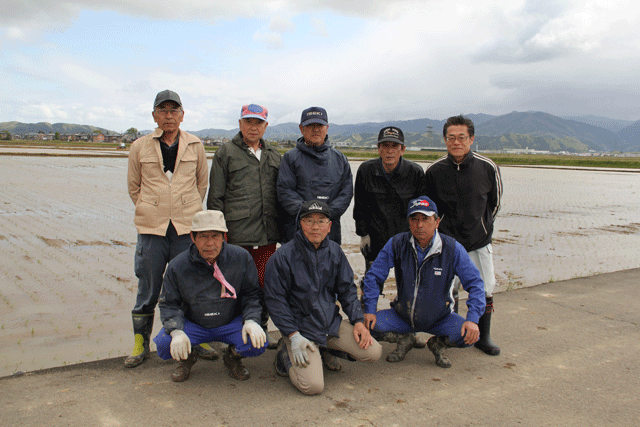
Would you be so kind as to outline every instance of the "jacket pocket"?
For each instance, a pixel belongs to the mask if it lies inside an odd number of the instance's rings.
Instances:
[[[138,199],[139,204],[140,202],[150,204],[156,206],[157,206],[159,201],[159,197],[154,195],[141,194]]]
[[[191,204],[200,200],[200,195],[197,193],[189,193],[187,194],[183,194],[182,197],[182,204],[185,205]]]

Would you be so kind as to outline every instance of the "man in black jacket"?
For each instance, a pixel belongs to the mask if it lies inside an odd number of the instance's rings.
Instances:
[[[407,208],[409,201],[424,195],[424,172],[421,166],[402,157],[406,149],[403,132],[399,127],[388,126],[379,130],[378,145],[379,158],[367,161],[361,164],[357,171],[354,189],[354,204],[353,215],[356,225],[356,234],[361,237],[360,249],[365,259],[365,275],[387,241],[395,235],[409,230],[407,218]],[[386,340],[397,341],[397,348],[386,357],[388,362],[398,362],[403,360],[409,350],[415,346],[422,348],[426,344],[421,340],[417,341],[414,333],[400,335],[390,334]],[[384,283],[380,283],[380,294],[382,294]]]
[[[219,211],[201,211],[194,216],[191,229],[191,237],[194,243],[170,262],[165,273],[159,306],[163,328],[154,340],[159,357],[163,359],[173,358],[179,362],[171,378],[178,383],[188,379],[191,368],[196,361],[196,354],[191,347],[203,342],[220,341],[229,345],[222,359],[231,377],[240,380],[247,380],[251,374],[241,362],[241,357],[253,357],[264,353],[267,342],[265,333],[259,324],[260,319],[262,291],[259,287],[257,270],[253,259],[244,248],[224,242],[224,234],[227,230],[223,214]]]
[[[469,150],[474,141],[474,123],[469,119],[461,115],[449,118],[442,129],[448,152],[447,156],[441,158],[426,169],[426,193],[437,205],[442,218],[439,228],[440,232],[456,239],[467,251],[470,257],[480,272],[485,285],[486,309],[478,324],[480,331],[480,339],[474,345],[488,355],[500,355],[500,348],[491,341],[490,331],[493,303],[492,293],[496,283],[493,264],[491,244],[495,218],[499,210],[502,193],[502,182],[499,167],[488,158]],[[457,290],[460,284],[456,278],[455,309],[457,313]]]

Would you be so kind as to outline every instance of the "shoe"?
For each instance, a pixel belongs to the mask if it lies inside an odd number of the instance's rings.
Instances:
[[[340,362],[337,357],[332,354],[326,349],[321,349],[320,351],[323,364],[324,367],[331,371],[336,372],[341,371],[342,367]]]
[[[416,337],[414,333],[408,333],[406,334],[399,334],[397,341],[397,345],[395,349],[387,356],[386,360],[392,363],[399,362],[403,360],[408,352],[413,348],[416,340]]]
[[[192,367],[196,362],[198,357],[196,353],[192,351],[186,360],[182,360],[178,361],[178,363],[171,376],[172,381],[177,382],[183,382],[187,380],[190,375],[190,371]]]
[[[282,337],[277,343],[277,351],[276,356],[274,362],[274,367],[277,375],[284,377],[289,377],[289,370],[292,366],[290,361],[286,347]]]
[[[124,363],[125,367],[132,368],[139,366],[147,358],[150,353],[149,347],[150,341],[150,336],[152,331],[154,316],[153,312],[150,314],[132,314],[132,318],[134,335],[134,347],[131,354],[125,358]]]
[[[203,343],[193,347],[193,349],[198,356],[200,358],[208,360],[215,360],[219,359],[219,353],[212,347],[207,343]]]
[[[250,378],[250,374],[247,368],[243,365],[241,359],[243,358],[236,351],[234,345],[229,345],[223,356],[223,361],[229,372],[229,376],[237,380],[242,381],[246,380]]]
[[[449,359],[443,356],[443,350],[449,346],[445,342],[446,338],[433,336],[427,341],[427,345],[429,349],[435,357],[435,361],[438,366],[442,368],[450,368],[452,364]]]

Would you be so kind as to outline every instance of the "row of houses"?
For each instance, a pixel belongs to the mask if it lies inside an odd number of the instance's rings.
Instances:
[[[16,134],[12,134],[12,139],[43,141],[51,141],[55,140],[62,141],[75,141],[101,143],[111,143],[132,142],[137,136],[130,134],[114,134],[94,133],[86,133],[62,134],[38,132],[30,132],[32,133]]]

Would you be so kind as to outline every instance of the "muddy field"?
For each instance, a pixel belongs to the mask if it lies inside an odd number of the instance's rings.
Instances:
[[[0,261],[0,376],[13,373],[125,355],[132,345],[130,313],[135,298],[136,280],[133,271],[133,254],[137,235],[133,224],[133,206],[126,190],[126,158],[85,158],[0,156]],[[504,167],[503,171],[504,189],[503,206],[496,227],[494,246],[498,291],[640,266],[640,174],[631,172],[536,169]],[[350,209],[343,218],[343,247],[357,275],[363,274],[364,263],[358,252],[358,242]],[[352,162],[354,175],[360,162]],[[499,313],[499,299],[497,295],[496,306]],[[161,325],[157,319],[154,331]]]

